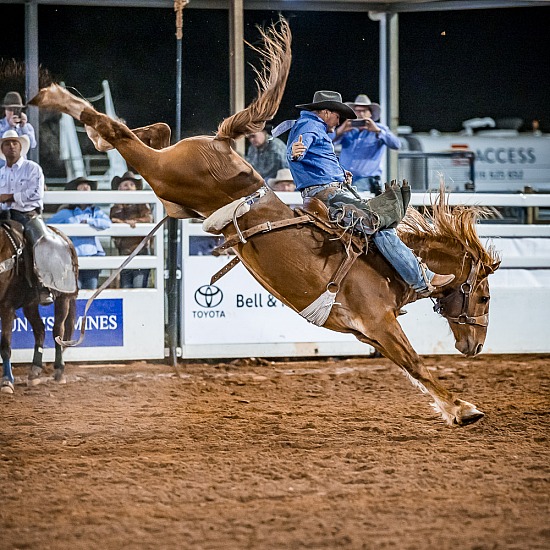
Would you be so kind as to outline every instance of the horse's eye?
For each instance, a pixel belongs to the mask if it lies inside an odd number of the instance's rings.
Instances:
[[[480,299],[480,303],[481,303],[485,304],[489,302],[490,298],[489,296],[482,296]]]

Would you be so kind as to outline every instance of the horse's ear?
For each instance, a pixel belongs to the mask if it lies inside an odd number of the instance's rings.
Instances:
[[[489,265],[483,265],[483,266],[480,270],[479,275],[481,278],[485,278],[492,274],[500,267],[501,261],[502,260],[499,260],[494,263]]]

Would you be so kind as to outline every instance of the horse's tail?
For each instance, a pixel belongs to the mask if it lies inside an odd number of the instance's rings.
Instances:
[[[287,21],[281,17],[279,21],[279,28],[274,24],[267,29],[259,29],[264,43],[262,48],[251,47],[262,56],[261,69],[254,68],[256,73],[257,97],[249,106],[221,122],[217,130],[216,139],[235,139],[250,133],[261,131],[265,127],[265,123],[274,117],[278,109],[283,95],[291,64],[291,32]]]

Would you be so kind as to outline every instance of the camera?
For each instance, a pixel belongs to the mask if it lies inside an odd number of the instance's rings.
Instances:
[[[357,128],[364,127],[366,122],[366,119],[352,119],[351,121],[351,125],[353,128]]]
[[[15,116],[20,116],[22,111],[22,108],[18,107],[13,107],[12,111]]]

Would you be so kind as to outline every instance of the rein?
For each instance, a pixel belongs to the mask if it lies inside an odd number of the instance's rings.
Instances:
[[[58,335],[55,340],[58,344],[64,347],[71,347],[78,346],[83,341],[85,332],[87,312],[95,299],[105,288],[107,288],[116,277],[143,248],[160,227],[171,217],[167,215],[160,221],[154,227],[142,240],[132,252],[124,261],[109,277],[93,294],[88,300],[86,304],[82,320],[80,335],[78,340],[63,341]]]
[[[470,303],[471,293],[478,274],[481,262],[479,260],[475,262],[472,260],[471,269],[466,281],[453,291],[446,296],[435,301],[434,311],[447,319],[448,321],[463,325],[465,324],[486,327],[488,326],[488,314],[484,314],[479,316],[472,316],[468,315]],[[458,291],[462,294],[462,306],[461,313],[456,317],[451,317],[445,314],[445,307],[448,302]]]

